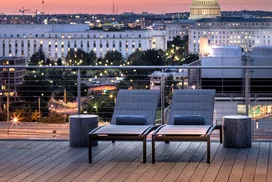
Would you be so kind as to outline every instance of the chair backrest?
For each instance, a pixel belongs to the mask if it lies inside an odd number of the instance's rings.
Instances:
[[[179,90],[174,90],[174,92],[172,98],[172,102],[170,111],[168,124],[173,125],[174,123],[174,116],[177,115],[201,115],[205,117],[205,125],[212,125],[213,123],[214,104],[215,90],[185,90],[181,89]]]
[[[145,124],[151,125],[155,124],[156,114],[160,92],[159,90],[119,90],[117,96],[117,98],[114,110],[113,116],[111,120],[111,124],[116,124],[116,116],[119,115],[142,115],[146,117],[147,123]]]

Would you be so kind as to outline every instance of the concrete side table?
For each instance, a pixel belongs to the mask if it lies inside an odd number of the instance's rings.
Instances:
[[[70,125],[70,146],[73,147],[87,147],[88,145],[88,133],[98,126],[98,116],[96,115],[73,115],[69,117]],[[97,141],[93,141],[92,146],[94,146],[98,145],[98,142]]]
[[[252,143],[251,134],[251,118],[246,116],[224,116],[223,119],[223,146],[229,148],[244,148],[251,147]]]

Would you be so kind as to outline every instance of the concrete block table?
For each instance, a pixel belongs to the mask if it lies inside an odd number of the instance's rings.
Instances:
[[[251,147],[252,143],[251,134],[251,118],[246,116],[224,116],[223,119],[223,146],[229,148],[244,148]]]
[[[98,116],[96,115],[73,115],[69,117],[70,125],[70,146],[73,147],[87,147],[88,145],[88,133],[98,126]],[[94,146],[98,145],[98,142],[97,141],[93,141],[92,146]]]

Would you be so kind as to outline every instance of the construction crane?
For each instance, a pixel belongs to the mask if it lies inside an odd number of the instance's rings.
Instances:
[[[35,16],[44,14],[44,12],[41,12],[36,9],[36,11],[34,12],[28,12],[31,13],[35,13]]]
[[[22,13],[23,16],[26,11],[30,11],[30,9],[24,9],[24,6],[22,9],[18,9],[20,10],[18,11]]]
[[[25,9],[23,6],[22,9],[18,9],[20,10],[18,11],[22,13],[23,24],[25,22],[24,19],[24,15],[26,11],[30,11],[30,9]],[[15,12],[19,12],[17,11],[12,11]]]

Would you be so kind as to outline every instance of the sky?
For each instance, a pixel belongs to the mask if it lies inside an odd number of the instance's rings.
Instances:
[[[110,14],[112,13],[113,5],[113,0],[44,0],[44,4],[42,4],[42,0],[0,0],[4,2],[2,2],[0,8],[0,13],[15,14],[20,14],[19,9],[25,8],[26,9],[31,9],[25,14],[30,14],[35,12],[36,10],[41,11],[45,10],[45,13],[53,14],[70,13],[79,13],[98,14],[96,13]],[[115,0],[116,7],[117,7],[117,13],[130,12],[140,13],[144,12],[157,13],[180,12],[189,12],[190,5],[192,2],[192,0],[133,0]],[[239,11],[244,9],[251,10],[261,10],[272,11],[272,0],[218,0],[222,10],[224,11],[235,10]]]

